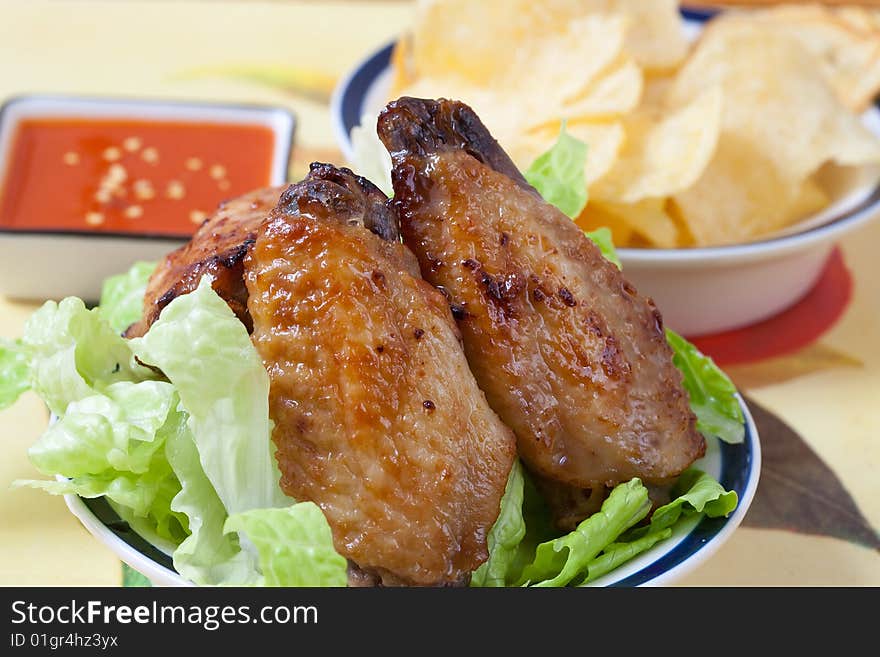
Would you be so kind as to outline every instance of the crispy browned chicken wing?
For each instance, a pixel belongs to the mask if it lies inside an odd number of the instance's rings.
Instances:
[[[571,220],[546,202],[529,186],[471,109],[462,103],[403,98],[390,104],[379,117],[379,135],[391,154],[394,165],[392,177],[404,241],[418,257],[424,278],[444,291],[461,330],[468,361],[492,407],[517,435],[519,454],[540,477],[582,489],[599,489],[636,477],[659,483],[680,473],[706,450],[663,332],[661,316],[650,300],[640,295]],[[564,501],[570,508],[595,506],[590,493]]]
[[[256,230],[277,203],[284,187],[271,187],[257,190],[225,202],[202,224],[188,243],[167,255],[159,264],[149,280],[144,301],[144,313],[142,319],[126,331],[126,337],[142,336],[158,318],[162,310],[174,299],[195,289],[203,275],[208,274],[214,278],[212,287],[227,302],[238,317],[250,328],[251,324],[246,306],[247,294],[243,280],[243,258],[255,238]]]
[[[275,425],[273,434],[285,492],[296,499],[316,501],[328,519],[337,551],[355,563],[352,581],[366,583],[432,585],[461,584],[487,557],[487,533],[497,518],[501,498],[515,454],[515,437],[491,410],[468,367],[445,297],[420,278],[415,257],[398,241],[384,241],[377,234],[394,239],[397,225],[381,191],[349,171],[315,164],[307,179],[289,188],[259,233],[244,266],[253,341],[270,375],[270,413]]]

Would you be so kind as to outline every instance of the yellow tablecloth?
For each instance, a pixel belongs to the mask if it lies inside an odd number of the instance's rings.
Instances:
[[[343,162],[334,141],[326,97],[334,82],[364,55],[406,29],[411,9],[409,2],[91,2],[31,0],[27,2],[0,1],[0,99],[29,92],[66,93],[264,103],[289,107],[299,118],[291,177],[298,178],[312,159]],[[880,523],[880,263],[875,255],[880,241],[880,222],[875,222],[842,243],[845,260],[855,279],[854,300],[840,322],[818,342],[796,354],[730,370],[737,383],[751,398],[789,425],[848,495],[828,497],[827,481],[813,483],[791,476],[771,462],[765,470],[756,500],[769,510],[758,524],[747,521],[716,554],[679,582],[688,585],[880,585],[876,530]],[[63,500],[31,489],[8,489],[11,480],[38,476],[26,458],[26,450],[45,427],[46,413],[38,399],[29,392],[13,407],[0,413],[0,519],[0,585],[119,585],[120,562],[109,550],[92,538],[67,511]],[[0,299],[0,337],[17,337],[36,304]],[[838,530],[822,529],[820,521],[785,522],[785,513],[771,512],[781,498],[831,520]]]

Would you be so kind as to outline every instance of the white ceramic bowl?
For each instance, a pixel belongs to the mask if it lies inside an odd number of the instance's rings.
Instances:
[[[83,230],[54,230],[19,228],[13,229],[0,227],[0,294],[21,299],[57,299],[73,295],[92,302],[98,299],[105,277],[125,271],[137,260],[156,261],[186,241],[185,237],[164,235],[148,232],[107,233]],[[237,124],[264,126],[273,132],[274,142],[269,184],[276,185],[286,181],[295,123],[293,115],[288,111],[272,107],[220,105],[119,99],[49,96],[24,96],[9,100],[0,110],[0,185],[6,176],[7,167],[15,166],[10,160],[13,138],[20,121],[30,118],[61,118],[110,119]]]
[[[880,184],[876,178],[849,192],[820,214],[797,224],[803,230],[748,244],[717,247],[685,249],[650,249],[620,248],[618,253],[627,277],[639,291],[653,298],[662,314],[666,325],[687,336],[694,337],[747,326],[775,315],[799,301],[816,283],[836,243],[841,237],[880,215]],[[359,125],[363,116],[375,116],[385,103],[390,85],[390,60],[393,44],[387,44],[358,63],[336,88],[331,105],[334,133],[344,154],[352,162],[354,155],[350,138],[352,128]],[[705,12],[683,11],[683,28],[690,37],[696,35],[709,14]],[[880,136],[880,110],[873,106],[864,116],[866,125]]]
[[[745,417],[745,439],[742,444],[729,445],[714,439],[707,440],[707,454],[694,464],[717,479],[726,489],[736,491],[739,499],[736,510],[727,518],[702,518],[678,527],[672,536],[591,584],[595,586],[661,586],[674,583],[713,555],[741,523],[751,504],[758,486],[761,467],[761,448],[757,430],[745,402],[739,398]],[[174,570],[169,550],[151,544],[132,530],[104,499],[86,500],[73,495],[65,495],[66,504],[85,528],[123,561],[159,586],[185,586],[192,585]]]

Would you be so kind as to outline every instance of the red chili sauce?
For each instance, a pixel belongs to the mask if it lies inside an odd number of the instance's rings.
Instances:
[[[17,127],[0,190],[0,229],[51,231],[68,230],[179,236],[189,236],[221,201],[269,184],[274,150],[274,132],[263,126],[242,124],[43,118],[23,120]]]

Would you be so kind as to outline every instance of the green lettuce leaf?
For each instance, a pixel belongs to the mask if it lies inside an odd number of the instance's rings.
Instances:
[[[587,145],[567,133],[563,122],[556,143],[547,151],[539,156],[524,173],[524,177],[541,195],[549,203],[555,206],[571,218],[577,217],[585,207],[588,199],[585,175],[585,166],[587,155]]]
[[[75,494],[89,498],[103,496],[141,521],[141,525],[170,541],[180,541],[185,532],[184,519],[170,511],[170,500],[179,487],[164,456],[164,434],[170,411],[177,402],[175,393],[168,383],[155,380],[155,373],[137,364],[127,343],[110,326],[99,312],[87,309],[81,299],[67,298],[58,303],[48,301],[27,321],[19,347],[25,355],[30,385],[57,417],[28,451],[29,459],[40,472],[56,478],[42,481],[16,481],[15,485],[37,487],[53,494]]]
[[[726,517],[737,507],[738,497],[736,491],[726,491],[723,486],[707,473],[692,467],[681,474],[673,489],[674,500],[654,510],[649,526],[634,529],[627,536],[631,539],[657,533],[674,526],[682,517],[703,514],[709,517]]]
[[[82,300],[71,296],[58,303],[49,300],[27,320],[21,341],[30,361],[30,385],[55,415],[62,416],[70,403],[89,397],[116,382],[124,381],[133,382],[157,378],[155,373],[135,362],[130,346],[104,319],[97,309],[87,309]]]
[[[726,443],[741,443],[745,439],[744,416],[736,394],[736,388],[730,379],[714,362],[710,357],[704,355],[692,344],[671,330],[666,328],[667,339],[674,352],[673,361],[675,365],[682,373],[684,386],[689,395],[690,405],[697,418],[697,429],[706,436],[715,436]]]
[[[607,546],[599,556],[589,562],[584,570],[585,577],[577,586],[584,586],[609,573],[641,553],[649,549],[654,545],[672,535],[672,530],[668,528],[636,539],[630,542],[614,543]]]
[[[736,508],[738,500],[735,491],[727,491],[709,475],[692,467],[681,475],[672,491],[674,498],[671,502],[655,510],[647,524],[640,524],[650,512],[651,504],[646,487],[637,478],[616,486],[603,504],[600,511],[587,518],[570,534],[549,537],[548,511],[535,506],[531,497],[537,493],[523,471],[523,497],[507,495],[501,512],[507,516],[502,526],[519,526],[524,520],[526,532],[508,532],[507,536],[522,536],[520,543],[514,547],[512,539],[504,543],[490,543],[490,560],[480,568],[495,574],[492,581],[478,569],[474,574],[480,576],[473,585],[518,585],[547,587],[578,586],[590,584],[672,535],[680,524],[693,521],[695,516],[704,515],[711,517],[727,516]],[[513,507],[518,499],[523,500],[523,512],[519,515]],[[499,545],[503,546],[499,557],[493,556]],[[540,511],[541,520],[535,516]]]
[[[208,277],[204,277],[195,291],[172,300],[144,337],[131,340],[131,347],[141,361],[160,368],[179,394],[182,407],[189,416],[187,421],[204,471],[228,513],[290,505],[291,501],[280,489],[280,474],[273,454],[268,406],[269,379],[244,326],[212,288]]]
[[[175,544],[186,535],[186,519],[170,510],[170,502],[180,487],[165,457],[164,450],[165,440],[173,422],[169,417],[177,402],[176,395],[169,384],[157,381],[117,382],[107,387],[104,394],[99,393],[70,403],[64,415],[55,420],[27,452],[31,462],[43,474],[64,478],[45,480],[18,480],[13,485],[40,488],[51,494],[74,494],[86,498],[105,497],[143,529]]]
[[[519,584],[547,587],[565,586],[583,575],[591,561],[628,529],[644,518],[649,513],[651,506],[647,490],[637,478],[615,487],[598,512],[583,520],[575,530],[565,536],[540,544],[537,548],[534,561],[524,568]]]
[[[143,311],[143,300],[149,278],[156,266],[156,262],[136,262],[127,272],[109,277],[103,283],[99,306],[99,311],[115,332],[122,332],[141,318]]]
[[[186,432],[182,430],[170,440],[166,455],[182,487],[170,505],[173,511],[186,515],[191,534],[173,553],[174,564],[181,574],[199,584],[251,585],[259,582],[258,549],[245,537],[223,532],[228,517],[238,513],[289,506],[293,500],[282,493],[279,482],[280,475],[272,449],[268,401],[269,382],[267,374],[244,326],[211,287],[210,278],[204,277],[195,291],[172,300],[144,337],[131,340],[131,346],[141,361],[159,367],[180,397],[180,409],[184,412]]]
[[[518,549],[526,533],[526,527],[523,514],[524,478],[523,467],[517,458],[512,468],[500,506],[499,515],[489,533],[487,538],[489,554],[489,559],[476,569],[472,575],[471,586],[478,587],[502,587],[506,585]]]
[[[270,438],[267,375],[244,327],[204,278],[197,290],[174,300],[142,339],[124,340],[118,333],[140,313],[139,291],[148,273],[146,264],[106,284],[102,307],[90,310],[76,297],[44,304],[28,321],[21,341],[3,343],[0,364],[10,375],[4,382],[4,400],[13,398],[29,385],[46,401],[56,418],[28,452],[37,470],[55,479],[14,482],[53,493],[105,498],[136,531],[172,554],[178,573],[198,584],[307,583],[345,585],[346,561],[333,551],[329,527],[317,506],[294,504],[281,490]],[[278,539],[293,541],[284,547],[267,544],[273,531]],[[235,533],[238,526],[254,538]]]
[[[109,470],[142,474],[149,469],[153,456],[163,445],[156,438],[159,430],[165,423],[176,396],[168,383],[157,381],[135,382],[119,382],[107,387],[104,394],[96,394],[70,403],[64,415],[51,425],[28,451],[29,458],[36,468],[45,474],[73,477],[101,474]]]
[[[171,502],[171,509],[186,516],[190,533],[171,555],[175,568],[182,576],[199,585],[253,585],[259,580],[255,555],[242,549],[237,535],[224,533],[224,524],[228,517],[228,513],[202,468],[198,451],[184,413],[180,413],[174,432],[169,435],[166,446],[166,457],[180,483],[180,491]]]
[[[302,502],[283,508],[261,509],[248,511],[232,515],[226,520],[225,531],[242,533],[256,546],[262,577],[258,584],[269,586],[304,587],[344,587],[347,583],[347,561],[334,550],[329,524],[320,508],[312,502]]]
[[[10,406],[18,399],[21,394],[30,388],[30,359],[27,351],[20,340],[12,340],[0,339],[0,410]]]
[[[188,519],[185,515],[172,509],[171,502],[181,489],[180,482],[166,459],[157,455],[154,466],[142,479],[152,485],[153,491],[152,501],[146,515],[137,515],[132,508],[120,504],[108,497],[107,501],[122,519],[129,524],[130,528],[150,543],[170,555],[189,534]]]
[[[605,258],[613,263],[620,269],[622,269],[622,264],[618,256],[612,240],[612,234],[610,229],[606,227],[602,227],[593,231],[585,232],[585,235],[595,243],[599,247],[600,251]]]

